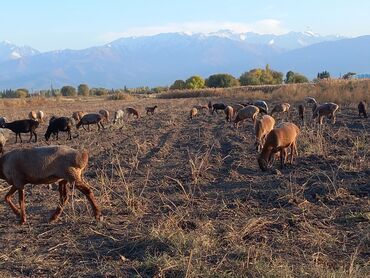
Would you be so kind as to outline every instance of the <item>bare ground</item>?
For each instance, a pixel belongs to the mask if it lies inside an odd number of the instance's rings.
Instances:
[[[327,123],[321,131],[303,126],[298,145],[299,157],[285,169],[277,171],[278,163],[268,173],[261,173],[256,162],[252,124],[248,122],[238,131],[220,115],[201,115],[190,122],[188,113],[193,104],[207,103],[208,99],[155,100],[142,99],[135,102],[113,101],[96,101],[47,104],[39,107],[48,114],[69,115],[75,110],[96,111],[103,107],[111,111],[131,105],[143,112],[146,105],[158,104],[160,110],[155,115],[128,120],[121,126],[109,126],[103,131],[74,131],[75,139],[66,142],[66,134],[61,134],[59,141],[51,144],[66,144],[79,149],[86,148],[90,153],[89,167],[85,175],[102,207],[104,218],[102,223],[95,222],[86,199],[77,192],[67,206],[59,222],[51,225],[46,222],[57,205],[58,190],[42,185],[26,187],[28,223],[22,226],[3,201],[0,205],[0,277],[262,277],[364,277],[370,274],[369,264],[370,174],[369,120],[359,119],[354,105],[341,108],[335,125]],[[3,107],[4,115],[13,120],[26,117],[30,109]],[[16,144],[12,133],[6,149],[47,144],[44,140],[33,143]],[[4,197],[9,185],[1,182],[0,191]],[[45,123],[37,132],[42,140],[46,127]]]

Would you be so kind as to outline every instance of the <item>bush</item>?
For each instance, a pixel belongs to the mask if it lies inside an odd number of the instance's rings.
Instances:
[[[189,89],[201,89],[205,87],[205,81],[202,77],[198,76],[192,76],[186,80],[186,88]]]
[[[234,87],[239,85],[239,81],[236,78],[229,74],[215,74],[210,76],[206,79],[205,84],[207,87],[212,88],[221,88]]]
[[[25,98],[29,96],[29,91],[26,89],[24,88],[20,88],[22,89],[17,89],[15,92],[15,97],[18,98]]]
[[[89,96],[90,92],[89,86],[86,84],[80,84],[78,87],[78,95],[83,96]]]
[[[99,96],[106,96],[108,94],[108,90],[104,88],[93,88],[90,90],[90,94],[92,95]]]
[[[170,87],[171,91],[172,90],[178,89],[181,90],[186,88],[186,84],[185,81],[181,80],[176,80]]]
[[[286,75],[285,83],[289,84],[300,83],[305,83],[309,82],[308,78],[301,74],[290,71],[289,70]]]
[[[266,68],[264,69],[259,68],[251,70],[242,74],[239,79],[241,85],[245,86],[246,85],[269,85],[282,84],[283,80],[283,73],[269,69],[269,65],[266,65]]]
[[[77,94],[76,88],[75,88],[71,86],[63,86],[61,90],[61,95],[64,96],[76,96]]]

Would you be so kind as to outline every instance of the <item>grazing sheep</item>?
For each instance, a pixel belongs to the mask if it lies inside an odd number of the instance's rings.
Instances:
[[[315,98],[311,97],[306,97],[305,100],[307,104],[312,104],[312,111],[313,113],[316,109],[318,105],[318,103]]]
[[[287,118],[289,117],[289,113],[290,105],[289,103],[282,103],[275,105],[270,114],[272,117],[274,113],[285,113],[287,114]]]
[[[102,121],[102,115],[97,113],[87,113],[89,114],[85,114],[77,124],[75,128],[79,129],[81,125],[85,131],[86,130],[85,125],[88,125],[88,129],[90,132],[90,124],[97,124],[98,128],[99,131],[100,129],[100,125],[104,130],[104,127],[101,121]]]
[[[31,111],[29,114],[29,119],[33,120],[38,121],[41,123],[43,123],[45,118],[45,113],[43,111],[39,111],[35,112],[36,111]]]
[[[245,107],[238,112],[234,121],[234,125],[238,128],[240,122],[250,118],[253,122],[253,126],[255,126],[256,119],[259,112],[259,108],[253,105],[249,105]]]
[[[102,114],[102,122],[110,123],[109,122],[109,111],[104,109],[102,109],[98,112],[101,116]]]
[[[335,114],[339,107],[340,106],[334,103],[330,102],[329,103],[325,103],[318,106],[317,107],[314,112],[312,118],[313,119],[318,118],[318,122],[321,126],[323,124],[323,120],[324,116],[325,116],[330,119],[333,119],[333,124],[335,124],[336,118]]]
[[[139,113],[135,108],[129,107],[127,108],[126,109],[126,113],[128,114],[128,118],[131,114],[132,115],[136,116],[136,118],[139,118]]]
[[[5,136],[1,131],[0,133],[0,153],[3,154],[4,152],[4,148],[7,140]]]
[[[88,114],[87,113],[82,111],[76,111],[72,113],[72,118],[78,123],[84,115]]]
[[[59,131],[67,132],[68,133],[68,137],[67,140],[71,140],[72,139],[71,134],[72,122],[70,118],[66,117],[60,117],[58,118],[54,116],[54,119],[51,121],[49,121],[49,125],[45,134],[45,140],[48,141],[50,137],[51,134],[56,135],[56,139],[58,140],[58,135]]]
[[[198,113],[198,109],[193,107],[190,111],[190,120],[192,120]]]
[[[358,107],[359,117],[361,117],[361,113],[364,117],[365,118],[367,118],[367,114],[366,109],[367,111],[367,105],[365,101],[360,101],[360,104],[359,102]]]
[[[262,118],[256,121],[255,130],[255,142],[256,150],[259,151],[262,147],[264,143],[265,139],[265,138],[270,131],[274,128],[275,123],[275,119],[272,117],[268,115],[263,115]]]
[[[290,159],[290,163],[293,163],[293,157],[295,152],[298,157],[298,155],[296,143],[297,137],[300,131],[298,127],[294,124],[285,122],[280,124],[270,131],[267,136],[261,153],[258,158],[258,162],[259,166],[262,171],[266,171],[269,163],[275,153],[280,152],[280,165],[282,169],[285,166],[285,162],[287,154],[287,148],[290,147],[291,149]]]
[[[303,126],[304,124],[304,118],[305,108],[303,104],[299,104],[298,108],[299,118],[301,119]]]
[[[147,107],[145,108],[147,116],[150,112],[152,115],[153,115],[155,111],[155,110],[157,107],[157,105],[156,105],[152,107]]]
[[[226,106],[224,103],[216,103],[212,105],[212,116],[215,111],[216,111],[217,115],[218,113],[218,111],[221,110],[225,110]]]
[[[200,111],[208,111],[209,109],[207,105],[194,105],[196,106],[192,106]]]
[[[268,106],[266,102],[261,100],[257,100],[253,102],[252,105],[257,106],[260,110],[261,114],[262,113],[268,114]]]
[[[22,133],[30,133],[30,138],[28,142],[30,142],[34,134],[35,138],[35,143],[37,140],[37,135],[35,132],[36,128],[39,126],[39,122],[34,120],[28,119],[24,120],[19,120],[7,123],[2,123],[1,127],[4,128],[10,129],[12,131],[16,134],[16,142],[14,143],[17,143],[17,139],[19,135],[19,137],[22,144],[21,132]]]
[[[234,112],[234,114],[237,114],[240,110],[244,108],[245,106],[241,104],[234,104],[230,106],[233,108]]]
[[[88,153],[85,151],[78,151],[66,146],[49,146],[45,147],[38,147],[26,149],[16,149],[6,153],[0,159],[0,178],[9,183],[12,187],[6,195],[5,200],[16,215],[20,217],[20,224],[26,223],[25,199],[24,186],[27,184],[48,184],[58,182],[59,184],[60,202],[56,210],[49,220],[52,221],[57,220],[69,198],[69,187],[73,182],[75,187],[86,196],[94,212],[95,217],[99,222],[101,219],[101,214],[99,206],[90,187],[82,178],[82,174],[88,163]],[[19,202],[20,210],[16,207],[12,201],[12,197],[17,190],[19,194]]]
[[[226,120],[227,122],[231,122],[233,119],[234,115],[234,111],[232,106],[227,106],[224,111],[226,115]]]
[[[115,111],[113,123],[114,124],[118,122],[119,123],[123,123],[124,114],[123,110],[119,109],[120,110]]]

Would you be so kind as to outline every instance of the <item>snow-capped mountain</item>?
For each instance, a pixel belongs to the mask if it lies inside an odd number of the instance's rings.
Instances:
[[[1,41],[0,44],[0,63],[5,61],[17,59],[24,57],[35,55],[41,53],[37,50],[28,46],[18,46],[8,41]]]
[[[76,86],[81,83],[86,83],[93,87],[121,88],[125,86],[131,87],[144,86],[170,85],[175,79],[185,79],[192,75],[197,74],[206,77],[215,73],[229,73],[237,77],[242,73],[256,67],[264,67],[267,63],[274,69],[284,72],[292,70],[302,73],[313,79],[319,71],[328,70],[334,77],[347,71],[360,72],[370,72],[368,48],[370,44],[370,35],[351,39],[343,39],[337,36],[325,37],[311,32],[301,33],[290,33],[283,35],[260,35],[252,33],[237,34],[224,29],[218,32],[207,34],[168,33],[151,36],[121,38],[105,45],[79,50],[59,50],[29,55],[19,52],[21,57],[0,62],[0,89],[25,87],[37,89],[49,87],[52,81],[54,87],[60,87],[66,85]]]

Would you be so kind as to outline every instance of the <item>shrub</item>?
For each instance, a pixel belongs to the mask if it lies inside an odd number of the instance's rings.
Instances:
[[[205,84],[207,87],[212,88],[221,88],[234,87],[239,85],[239,81],[236,78],[229,74],[215,74],[210,76],[206,79]]]
[[[61,90],[61,95],[64,96],[76,96],[77,94],[76,88],[75,88],[71,86],[63,86]]]
[[[205,87],[205,82],[203,78],[199,76],[192,76],[186,80],[186,88],[189,89],[201,89]]]

